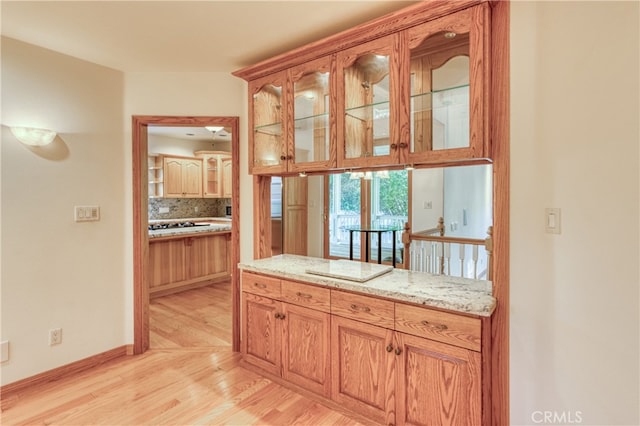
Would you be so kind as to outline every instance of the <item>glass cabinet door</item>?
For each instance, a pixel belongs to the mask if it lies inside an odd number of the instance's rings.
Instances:
[[[362,166],[397,163],[396,127],[397,123],[395,108],[397,101],[395,68],[391,65],[395,62],[393,46],[397,43],[396,35],[388,36],[338,53],[339,104],[338,122],[338,141],[340,166]]]
[[[482,58],[483,39],[482,34],[482,7],[476,7],[409,29],[410,109],[410,161],[415,162],[422,160],[443,160],[457,158],[475,158],[488,155],[484,149],[483,77]],[[474,20],[481,25],[471,25]]]
[[[250,116],[252,132],[252,148],[250,152],[250,170],[254,172],[277,171],[282,169],[286,160],[286,153],[283,135],[284,100],[285,72],[275,76],[271,76],[251,82],[250,91],[251,112]]]
[[[288,155],[290,171],[324,170],[331,165],[335,165],[335,157],[332,140],[334,136],[330,134],[330,120],[335,115],[329,112],[333,105],[331,100],[330,79],[331,57],[326,57],[300,66],[292,69],[290,74],[292,83],[293,103],[293,118],[290,131],[292,138],[292,151]]]

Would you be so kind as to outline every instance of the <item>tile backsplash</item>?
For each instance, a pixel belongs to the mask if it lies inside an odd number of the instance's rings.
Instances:
[[[207,217],[225,217],[225,207],[231,204],[231,199],[221,198],[150,198],[148,205],[148,220],[156,220]],[[168,213],[160,213],[160,207],[169,209]]]

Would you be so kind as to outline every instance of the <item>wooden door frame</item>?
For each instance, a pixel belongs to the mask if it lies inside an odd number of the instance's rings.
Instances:
[[[132,120],[133,219],[133,307],[134,333],[133,354],[142,354],[149,348],[149,309],[148,266],[149,262],[148,243],[148,177],[147,160],[148,150],[147,129],[148,125],[156,125],[182,127],[202,127],[210,125],[221,125],[231,128],[232,182],[232,212],[231,251],[232,319],[232,350],[236,352],[240,350],[240,330],[239,326],[240,302],[238,263],[240,259],[239,234],[239,217],[240,213],[239,198],[239,117],[197,116],[147,116],[133,115]]]

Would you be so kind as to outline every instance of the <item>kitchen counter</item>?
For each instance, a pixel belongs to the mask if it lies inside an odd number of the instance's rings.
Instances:
[[[167,220],[149,220],[149,224],[157,224],[179,222],[196,222],[199,224],[206,224],[206,226],[195,226],[179,228],[173,228],[150,230],[148,232],[149,239],[176,236],[187,234],[195,234],[219,232],[231,232],[231,218],[212,218],[200,218],[186,218]]]
[[[363,267],[367,273],[372,265],[360,262],[343,260],[339,261],[294,255],[279,255],[274,257],[239,263],[240,270],[248,271],[301,281],[323,286],[368,294],[399,301],[403,301],[464,313],[487,317],[493,313],[497,302],[492,295],[492,283],[488,281],[476,280],[395,269],[363,282],[354,281],[305,272],[309,270],[331,270],[335,265],[340,272],[349,274],[354,277],[363,276]]]

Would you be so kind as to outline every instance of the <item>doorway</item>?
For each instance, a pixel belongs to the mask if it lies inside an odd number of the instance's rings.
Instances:
[[[240,344],[239,315],[239,276],[237,266],[240,257],[239,240],[239,138],[239,117],[232,117],[137,116],[133,116],[133,136],[132,140],[133,150],[133,248],[134,296],[133,302],[134,324],[134,337],[133,354],[141,354],[150,348],[149,328],[148,247],[148,170],[147,166],[148,146],[148,126],[189,127],[224,126],[231,129],[231,163],[232,189],[231,206],[232,210],[231,225],[231,295],[232,313],[231,317],[232,351],[238,351]]]

